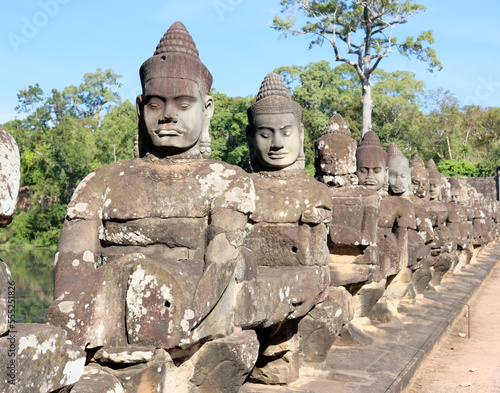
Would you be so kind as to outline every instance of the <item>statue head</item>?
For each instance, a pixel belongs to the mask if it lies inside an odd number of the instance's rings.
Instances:
[[[438,170],[436,165],[432,158],[430,159],[427,164],[428,175],[429,181],[429,200],[442,200],[441,189],[442,191],[442,175]]]
[[[376,133],[372,131],[368,131],[359,144],[356,152],[357,168],[356,174],[359,180],[359,184],[371,189],[381,192],[384,185],[387,181],[387,154],[383,149]]]
[[[142,87],[142,95],[138,96],[136,104],[139,121],[139,154],[142,158],[148,152],[160,157],[184,154],[188,156],[209,158],[210,154],[209,123],[214,110],[213,99],[208,95],[212,82],[212,75],[200,60],[198,51],[189,33],[181,22],[175,22],[168,30],[160,41],[153,56],[144,62],[140,69],[140,75]]]
[[[340,187],[357,184],[357,178],[354,174],[356,171],[356,155],[357,143],[351,136],[350,131],[346,123],[340,114],[335,114],[330,120],[324,131],[322,136],[315,141],[315,170],[317,179],[332,187]]]
[[[403,154],[399,148],[393,143],[391,143],[387,151],[388,161],[387,159],[389,191],[393,195],[411,195],[411,173],[409,165],[409,161]]]
[[[416,196],[422,199],[428,200],[429,188],[429,184],[428,173],[423,161],[417,154],[410,160],[410,168],[411,172],[412,180],[413,191]]]
[[[461,187],[459,183],[456,179],[453,178],[449,180],[450,186],[450,202],[458,204],[462,203],[461,202]]]
[[[450,184],[447,179],[444,175],[440,173],[441,177],[441,201],[446,203],[451,201],[451,188]]]
[[[302,122],[302,110],[299,104],[292,100],[289,92],[281,78],[276,73],[269,73],[262,83],[255,103],[248,108],[247,112],[249,123],[247,127],[247,135],[250,151],[250,163],[253,171],[269,171],[299,169],[304,169],[304,157],[303,148],[304,128]]]

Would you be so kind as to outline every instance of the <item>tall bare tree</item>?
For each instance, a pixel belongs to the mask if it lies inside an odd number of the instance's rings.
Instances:
[[[309,47],[316,45],[322,45],[325,41],[331,44],[334,52],[336,61],[344,62],[354,67],[362,85],[362,135],[371,129],[372,102],[370,77],[382,59],[395,52],[407,56],[414,55],[420,60],[428,63],[430,71],[443,68],[436,56],[435,50],[429,46],[434,42],[431,30],[422,32],[416,38],[409,36],[403,39],[399,39],[392,33],[395,27],[407,23],[409,19],[420,12],[425,11],[426,7],[411,0],[402,1],[394,0],[282,0],[281,16],[276,16],[273,22],[273,28],[282,32],[282,37],[286,37],[290,33],[294,35],[304,34],[312,37]],[[304,17],[302,27],[297,27],[297,20],[294,16],[299,14]]]

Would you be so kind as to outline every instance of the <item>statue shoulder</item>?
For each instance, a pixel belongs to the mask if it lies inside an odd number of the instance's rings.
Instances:
[[[115,163],[102,167],[87,175],[79,184],[75,190],[68,205],[67,215],[67,219],[99,219],[99,214],[102,210],[102,204],[108,188],[108,185],[115,181],[115,179],[123,176],[125,178],[128,173],[134,168],[142,165],[141,159],[130,159]]]
[[[216,204],[224,208],[235,210],[247,214],[255,211],[255,188],[251,176],[240,167],[221,161],[210,159],[200,160],[198,171],[196,177],[200,184],[202,191],[215,198]]]

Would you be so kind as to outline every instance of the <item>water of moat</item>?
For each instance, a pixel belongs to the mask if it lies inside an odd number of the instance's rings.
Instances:
[[[47,309],[53,300],[53,280],[54,260],[55,250],[45,249],[30,248],[28,249],[18,249],[0,250],[0,259],[4,261],[8,266],[15,284],[16,318],[16,322],[21,323],[29,322],[34,323],[44,323]]]

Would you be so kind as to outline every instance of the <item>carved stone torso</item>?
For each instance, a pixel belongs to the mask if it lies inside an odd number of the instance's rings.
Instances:
[[[68,217],[72,219],[91,219],[100,221],[99,235],[104,262],[109,263],[115,259],[138,251],[148,257],[155,255],[162,258],[185,259],[203,259],[205,244],[205,233],[207,229],[211,211],[215,208],[225,208],[243,212],[251,210],[252,202],[249,197],[249,183],[238,177],[235,168],[225,163],[212,160],[182,160],[178,162],[165,160],[149,159],[132,159],[113,164],[95,172],[87,177],[76,190],[68,209]]]
[[[261,172],[252,174],[256,192],[256,210],[251,215],[252,228],[248,237],[245,241],[245,245],[255,253],[260,266],[282,266],[323,265],[328,264],[328,250],[326,246],[326,224],[331,218],[331,199],[328,187],[320,183],[304,171],[298,170],[274,172]]]
[[[329,258],[327,243],[327,225],[331,217],[331,199],[328,187],[301,170],[271,172],[259,172],[251,175],[255,186],[256,194],[255,212],[251,214],[246,236],[243,245],[252,251],[255,259],[257,273],[255,277],[244,283],[237,297],[238,308],[235,318],[236,324],[244,328],[253,327],[268,327],[279,323],[287,319],[295,319],[305,315],[317,304],[324,300],[330,280],[330,274],[328,266]]]

